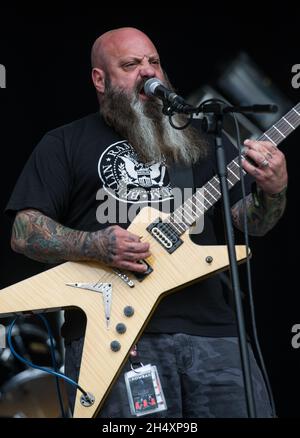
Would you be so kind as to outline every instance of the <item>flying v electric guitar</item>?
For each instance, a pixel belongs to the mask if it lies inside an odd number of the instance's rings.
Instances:
[[[142,241],[150,243],[152,256],[143,262],[147,265],[147,272],[138,278],[132,272],[121,272],[98,263],[86,262],[68,262],[6,288],[0,291],[0,316],[29,312],[43,312],[74,307],[78,307],[86,313],[87,321],[79,380],[79,386],[92,395],[88,402],[78,390],[73,417],[95,417],[127,357],[132,346],[138,339],[151,315],[161,299],[167,294],[227,268],[229,264],[226,246],[198,246],[190,240],[188,230],[204,213],[218,201],[221,196],[219,178],[215,176],[170,215],[164,215],[152,208],[146,207],[136,217],[129,227],[129,231],[141,237]],[[300,102],[258,139],[269,140],[276,146],[290,134],[300,123]],[[228,166],[228,183],[230,189],[240,180],[240,169],[237,157]],[[246,258],[245,246],[236,246],[237,259],[241,262]]]

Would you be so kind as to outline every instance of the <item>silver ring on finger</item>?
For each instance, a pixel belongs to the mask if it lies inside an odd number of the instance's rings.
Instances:
[[[261,163],[261,167],[265,168],[269,166],[269,161],[265,158]]]

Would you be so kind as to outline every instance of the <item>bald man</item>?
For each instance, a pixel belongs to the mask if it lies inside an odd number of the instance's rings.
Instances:
[[[106,32],[95,41],[92,50],[92,78],[100,105],[100,111],[48,132],[41,140],[24,168],[7,207],[7,212],[15,217],[12,235],[12,249],[42,263],[59,263],[69,260],[101,261],[111,267],[142,273],[147,268],[138,261],[151,255],[151,247],[126,229],[132,219],[129,213],[134,206],[135,215],[146,204],[162,209],[174,207],[174,183],[170,180],[171,170],[179,166],[187,177],[181,188],[192,181],[191,188],[201,187],[215,175],[217,168],[210,137],[203,135],[196,121],[185,130],[174,130],[162,112],[161,102],[144,94],[145,80],[155,77],[172,88],[162,68],[157,50],[149,38],[140,29],[122,28]],[[131,368],[130,361],[126,364],[100,412],[101,417],[135,417],[141,415],[156,417],[246,417],[247,413],[240,361],[234,312],[227,304],[219,277],[215,276],[167,297],[161,302],[136,347],[139,362],[156,365],[166,403],[157,404],[151,392],[151,385],[137,391],[133,405],[124,381]],[[244,160],[243,165],[248,174],[246,178],[246,203],[249,232],[261,236],[271,229],[283,214],[287,181],[286,163],[283,154],[267,142],[247,141],[246,153],[252,160],[252,164]],[[66,374],[76,380],[78,376],[83,342],[85,318],[81,311],[67,311],[62,331],[66,346]],[[251,368],[258,416],[265,417],[273,416],[263,380],[250,348]],[[217,244],[214,225],[218,207],[207,211],[205,218],[205,232],[194,239],[197,244]],[[230,193],[234,224],[241,230],[245,212],[242,204],[240,187],[235,186]],[[235,158],[235,151],[232,145],[224,138],[228,162]],[[250,187],[254,179],[258,186],[258,204],[253,202]],[[70,387],[70,404],[74,403],[75,390]],[[182,125],[182,116],[176,115],[175,122]]]

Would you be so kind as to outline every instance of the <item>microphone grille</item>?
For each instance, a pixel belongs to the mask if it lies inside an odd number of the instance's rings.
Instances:
[[[153,96],[154,93],[157,86],[162,85],[162,83],[159,79],[155,78],[151,78],[147,80],[144,85],[144,90],[145,94],[149,96]]]

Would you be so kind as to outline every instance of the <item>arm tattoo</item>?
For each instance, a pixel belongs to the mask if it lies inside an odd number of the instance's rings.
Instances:
[[[84,260],[97,260],[106,263],[110,263],[116,252],[116,240],[113,227],[108,227],[107,229],[94,232],[88,232],[73,230],[60,224],[36,210],[31,210],[27,209],[18,213],[13,226],[11,243],[12,249],[29,257],[35,260],[46,263],[58,263],[69,260],[75,261]]]
[[[269,195],[265,193],[258,188],[258,203],[255,203],[252,194],[249,194],[246,198],[246,213],[247,217],[249,234],[255,236],[261,236],[266,234],[270,230],[271,230],[281,217],[285,211],[286,201],[285,188],[280,194],[274,195]],[[243,231],[244,229],[243,225],[244,221],[244,208],[242,200],[239,200],[232,208],[233,223],[239,230]]]

